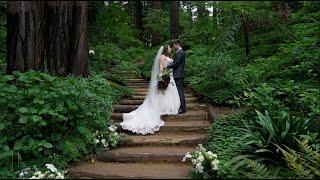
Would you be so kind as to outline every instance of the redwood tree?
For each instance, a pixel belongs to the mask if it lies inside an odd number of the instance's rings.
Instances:
[[[154,30],[152,33],[152,37],[151,42],[153,47],[154,47],[160,44],[160,41],[159,36],[160,30],[158,29]],[[161,10],[161,1],[154,1],[153,4],[153,8],[157,10]],[[160,17],[156,17],[155,21],[156,21],[155,23],[159,24],[160,22]]]
[[[169,7],[170,21],[170,32],[171,38],[178,38],[178,37],[180,33],[179,15],[179,1],[170,1]]]
[[[50,1],[46,2],[40,1],[8,1],[7,32],[7,73],[9,74],[16,70],[24,72],[30,69],[37,70],[44,70],[44,64],[47,64],[48,71],[53,74],[64,76],[70,74],[86,77],[89,75],[88,58],[87,29],[88,3],[85,1]],[[44,52],[46,52],[47,62],[44,62]]]
[[[135,26],[136,28],[139,32],[139,39],[142,40],[143,40],[143,33],[142,18],[142,4],[140,0],[136,0],[135,3],[135,8],[136,6],[135,10],[136,14],[135,12]]]
[[[10,74],[14,71],[19,71],[24,72],[30,69],[36,70],[40,70],[43,68],[44,50],[44,20],[43,16],[44,12],[43,6],[44,2],[42,1],[8,1],[7,8],[7,37],[6,41],[7,49],[7,74]]]
[[[88,5],[86,1],[48,1],[47,12],[47,35],[46,48],[48,63],[48,68],[51,73],[59,75],[65,75],[72,74],[78,76],[82,76],[86,77],[89,75],[88,58],[87,31],[87,27]]]

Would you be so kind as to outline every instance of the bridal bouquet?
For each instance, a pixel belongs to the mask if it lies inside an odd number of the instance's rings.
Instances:
[[[160,77],[160,75],[157,76],[157,86],[158,90],[159,90],[163,93],[161,94],[165,94],[165,91],[170,83],[170,76],[171,70],[169,69],[165,69]],[[173,83],[172,84],[173,86]]]

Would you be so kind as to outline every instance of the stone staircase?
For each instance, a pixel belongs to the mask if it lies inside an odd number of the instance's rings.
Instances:
[[[159,131],[154,134],[148,135],[139,135],[123,130],[119,124],[122,120],[122,113],[130,112],[138,107],[142,103],[147,92],[149,82],[144,79],[128,79],[126,84],[134,89],[134,93],[133,97],[121,100],[119,104],[115,105],[110,123],[114,124],[118,127],[118,131],[125,132],[127,136],[119,147],[113,150],[105,150],[98,154],[94,163],[88,162],[82,162],[70,167],[68,175],[74,178],[127,179],[190,179],[189,173],[192,168],[191,164],[181,162],[182,158],[184,157],[185,153],[195,151],[198,144],[206,142],[207,138],[205,130],[211,123],[208,118],[208,109],[207,105],[200,103],[194,95],[189,91],[185,90],[186,103],[187,109],[186,113],[173,116],[162,116],[165,124]]]

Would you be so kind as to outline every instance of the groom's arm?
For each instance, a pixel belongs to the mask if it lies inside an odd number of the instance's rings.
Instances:
[[[173,62],[166,67],[168,68],[176,68],[181,62],[181,61],[183,54],[182,52],[178,53],[177,52],[175,60]]]

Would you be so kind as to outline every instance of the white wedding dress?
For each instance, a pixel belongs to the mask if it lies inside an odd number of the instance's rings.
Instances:
[[[143,103],[135,110],[129,113],[122,113],[123,121],[120,125],[121,125],[123,129],[131,131],[138,134],[153,134],[160,129],[160,127],[164,125],[164,121],[161,119],[161,115],[177,115],[180,105],[180,100],[173,76],[171,73],[170,82],[173,84],[169,84],[164,95],[157,88],[157,82],[156,77],[159,72],[159,58],[163,50],[163,46],[160,48],[154,61],[147,95],[145,98]],[[167,67],[173,60],[167,57],[164,63],[164,67]]]

